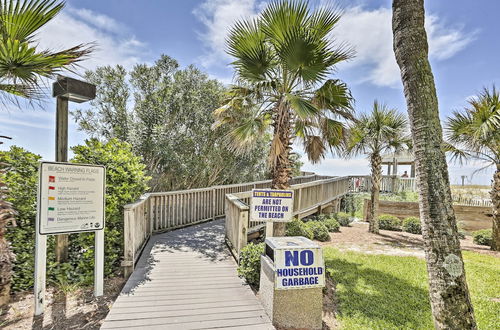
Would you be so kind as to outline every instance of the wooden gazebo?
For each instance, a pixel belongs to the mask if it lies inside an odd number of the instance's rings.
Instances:
[[[387,165],[387,175],[397,175],[398,173],[397,171],[398,165],[411,165],[409,176],[411,178],[415,177],[415,163],[414,156],[411,152],[405,151],[396,153],[389,153],[382,155],[382,166]]]

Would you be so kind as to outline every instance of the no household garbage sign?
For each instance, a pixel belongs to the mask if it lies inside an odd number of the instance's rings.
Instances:
[[[251,221],[278,222],[291,222],[293,215],[293,200],[294,202],[293,190],[256,189],[252,189],[252,194],[250,215]]]

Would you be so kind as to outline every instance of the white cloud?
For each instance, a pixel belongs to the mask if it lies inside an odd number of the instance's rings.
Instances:
[[[79,44],[96,42],[97,50],[86,60],[81,62],[80,65],[84,70],[96,68],[98,66],[120,64],[128,68],[141,61],[145,52],[145,45],[134,37],[133,35],[129,35],[123,25],[112,18],[105,15],[96,13],[86,9],[79,9],[72,8],[62,12],[52,21],[42,28],[38,36],[39,43],[41,48],[49,48],[54,50],[58,50],[71,47]]]
[[[343,17],[334,31],[333,36],[338,42],[347,42],[355,48],[357,56],[351,61],[340,66],[346,69],[360,69],[364,70],[362,81],[368,81],[379,86],[399,86],[400,72],[395,60],[392,45],[391,8],[367,9],[362,6],[354,6],[345,9]],[[202,64],[206,67],[221,65],[225,65],[232,60],[225,52],[225,40],[230,28],[237,19],[255,17],[265,5],[265,2],[256,0],[207,0],[192,13],[205,25],[205,30],[200,35],[200,39],[204,44],[206,48],[205,54],[200,58]],[[440,60],[448,59],[463,49],[474,39],[475,33],[467,33],[458,27],[449,27],[435,15],[426,15],[426,28],[428,35],[430,54],[431,59]]]
[[[263,2],[255,0],[206,0],[192,12],[205,27],[205,31],[199,33],[199,37],[206,48],[205,52],[200,58],[201,64],[206,67],[217,65],[225,65],[230,62],[231,58],[225,53],[225,39],[232,25],[237,21],[241,19],[246,19],[255,17],[262,7]]]
[[[82,9],[68,8],[68,12],[89,24],[101,30],[107,31],[115,33],[122,33],[127,30],[125,26],[114,19],[106,15],[97,13],[91,10],[83,8]]]
[[[391,9],[383,8],[368,10],[361,6],[357,6],[346,9],[339,24],[334,31],[333,35],[337,40],[347,42],[354,47],[357,53],[355,59],[344,65],[345,69],[363,66],[368,69],[364,79],[378,86],[394,86],[400,82],[400,73],[394,55],[392,45]],[[463,49],[474,39],[475,33],[466,33],[460,28],[446,26],[436,15],[427,15],[425,24],[428,36],[430,59],[443,60],[450,58]]]

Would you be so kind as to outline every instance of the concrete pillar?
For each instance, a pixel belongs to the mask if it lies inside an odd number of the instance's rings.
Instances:
[[[415,177],[415,164],[414,162],[411,164],[410,177],[413,178]]]
[[[321,247],[317,244],[303,237],[278,237],[276,238],[266,238],[266,254],[261,256],[261,266],[259,296],[265,311],[269,316],[274,326],[280,329],[307,329],[318,330],[322,329],[322,318],[324,275],[325,270]],[[300,268],[309,271],[311,275],[294,275],[285,271]],[[314,283],[310,285],[306,283],[295,283],[291,280],[301,278],[315,279]],[[306,253],[310,257],[302,259],[302,253]]]

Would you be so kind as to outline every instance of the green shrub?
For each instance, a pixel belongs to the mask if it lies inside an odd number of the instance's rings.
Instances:
[[[253,244],[255,243],[249,243],[241,250],[240,255],[240,260],[238,268],[238,274],[245,279],[248,284],[258,289],[260,281],[260,256],[264,253],[265,247],[264,243]]]
[[[404,219],[402,223],[402,227],[405,232],[407,232],[415,234],[422,234],[421,225],[420,219],[416,217],[408,217]]]
[[[328,229],[323,222],[317,221],[310,221],[306,223],[306,226],[312,231],[314,239],[321,241],[328,241],[330,238]]]
[[[472,234],[473,238],[473,242],[476,244],[481,245],[491,246],[492,242],[492,229],[485,229],[481,230],[475,231]]]
[[[351,222],[352,222],[351,216],[347,213],[343,212],[339,212],[337,213],[336,213],[335,217],[341,226],[348,227],[349,227]]]
[[[384,230],[401,231],[401,227],[402,221],[398,218],[394,216],[385,214],[386,215],[381,215],[377,217],[379,224],[379,228]]]
[[[467,232],[465,230],[459,229],[458,231],[458,235],[459,239],[465,239]]]
[[[290,222],[286,223],[286,231],[285,235],[288,236],[302,236],[307,238],[312,239],[314,238],[314,234],[312,230],[302,221],[297,218],[295,218]]]
[[[339,232],[340,230],[340,225],[338,221],[334,218],[332,218],[334,217],[326,219],[323,223],[327,228],[329,232]]]
[[[75,155],[73,162],[106,165],[106,211],[105,246],[105,275],[108,276],[120,268],[120,260],[123,253],[123,205],[134,201],[146,191],[148,178],[144,175],[144,167],[139,158],[133,155],[129,144],[113,140],[104,145],[96,140],[89,140],[85,145],[72,148]],[[38,175],[38,162],[41,157],[13,145],[10,150],[0,152],[0,163],[6,163],[9,168],[4,179],[10,189],[9,200],[18,213],[16,220],[17,226],[9,229],[6,235],[16,256],[12,285],[13,291],[28,290],[33,286],[35,225],[36,217],[36,199]],[[69,262],[60,264],[55,262],[54,249],[54,236],[48,236],[47,255],[47,281],[51,283],[62,284],[84,283],[89,284],[93,282],[94,258],[93,250],[94,242],[94,234],[90,233],[69,235]]]
[[[13,291],[27,290],[33,286],[34,276],[35,231],[37,192],[38,172],[38,161],[42,158],[17,146],[13,146],[7,151],[0,151],[0,163],[6,164],[7,170],[2,179],[7,185],[10,191],[8,196],[7,201],[12,203],[13,207],[17,212],[16,219],[16,227],[8,228],[6,234],[7,241],[10,242],[12,250],[16,257],[13,265],[12,286]],[[53,236],[48,236],[47,249],[47,261],[54,260],[54,240]],[[47,276],[51,276],[51,268],[48,268]]]

